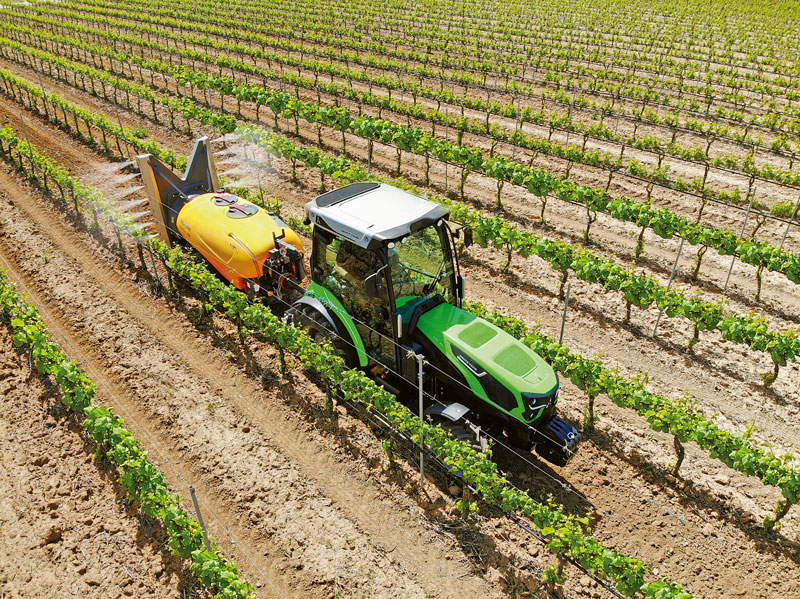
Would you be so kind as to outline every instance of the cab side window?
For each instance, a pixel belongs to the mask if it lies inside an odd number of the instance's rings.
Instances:
[[[321,274],[320,283],[336,296],[353,319],[364,342],[367,353],[382,363],[393,368],[395,359],[388,293],[376,298],[369,297],[366,293],[365,279],[377,272],[384,266],[379,252],[364,249],[346,240],[334,239],[325,244],[318,244],[319,252],[316,265]],[[380,276],[385,277],[387,269],[383,269]]]

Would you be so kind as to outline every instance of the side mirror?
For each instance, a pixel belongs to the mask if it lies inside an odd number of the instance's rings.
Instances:
[[[382,280],[381,273],[380,271],[371,275],[365,279],[365,290],[368,297],[373,298],[382,297],[385,293],[385,288]]]
[[[465,295],[465,279],[462,275],[458,275],[456,283],[457,287],[457,292],[459,299],[464,299]]]
[[[464,228],[464,246],[468,248],[473,244],[473,233],[472,228],[468,226]]]

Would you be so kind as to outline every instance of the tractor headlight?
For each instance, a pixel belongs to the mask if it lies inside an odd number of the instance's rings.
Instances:
[[[525,421],[541,420],[555,410],[555,404],[558,398],[559,389],[558,386],[555,390],[544,394],[522,393],[521,395],[524,407],[523,417]]]

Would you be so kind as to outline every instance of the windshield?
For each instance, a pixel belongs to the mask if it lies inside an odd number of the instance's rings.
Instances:
[[[395,243],[388,251],[392,282],[397,308],[414,298],[428,297],[438,293],[442,295],[447,302],[455,303],[454,280],[453,266],[449,253],[445,250],[447,242],[446,232],[440,227],[433,225],[414,233]]]

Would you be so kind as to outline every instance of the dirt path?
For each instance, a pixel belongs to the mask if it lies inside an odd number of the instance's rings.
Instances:
[[[116,481],[116,472],[93,458],[93,447],[85,443],[81,427],[60,404],[57,388],[29,375],[29,366],[25,355],[15,352],[6,324],[0,326],[0,496],[4,499],[0,503],[0,593],[5,598],[78,596],[96,598],[131,596],[156,599],[190,597],[210,597],[181,560],[170,555],[164,544],[165,530],[157,522],[125,509],[124,493]]]
[[[9,176],[3,172],[2,254],[12,268],[12,276],[26,282],[27,291],[44,306],[44,317],[50,326],[63,332],[80,357],[88,361],[87,373],[96,381],[104,397],[141,430],[134,429],[177,487],[176,473],[195,487],[213,517],[210,524],[216,539],[230,549],[224,530],[230,530],[253,562],[231,551],[254,581],[266,586],[265,577],[275,581],[284,597],[326,596],[341,588],[354,596],[422,596],[435,591],[442,596],[485,596],[484,580],[470,573],[446,544],[420,518],[420,509],[404,518],[405,527],[399,528],[385,515],[410,508],[389,499],[322,439],[307,437],[307,426],[280,400],[277,386],[268,394],[235,369],[208,341],[157,303],[143,300],[141,292],[85,247],[57,218],[34,205],[35,200]],[[298,382],[298,392],[307,392],[306,383]]]

